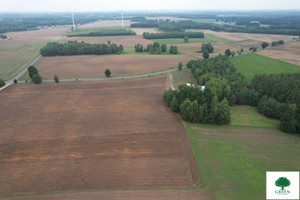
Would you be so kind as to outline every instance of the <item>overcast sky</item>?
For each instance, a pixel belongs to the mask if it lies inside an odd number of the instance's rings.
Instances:
[[[56,12],[67,11],[73,11],[77,12],[84,11],[105,11],[120,10],[124,7],[127,10],[248,10],[277,9],[300,9],[300,0],[0,0],[0,12],[21,11],[31,12],[32,11],[39,12],[58,11]]]

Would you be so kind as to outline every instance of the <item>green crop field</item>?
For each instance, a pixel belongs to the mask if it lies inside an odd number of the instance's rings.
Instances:
[[[205,37],[203,38],[189,38],[188,43],[196,43],[209,42],[213,42],[228,43],[235,42],[232,40],[224,38],[209,34],[205,34]],[[183,38],[172,38],[168,39],[152,39],[153,42],[157,42],[161,44],[180,44],[185,43]]]
[[[244,75],[247,81],[250,82],[252,78],[253,78],[255,74],[272,73],[296,73],[296,72],[300,73],[300,66],[282,61],[260,55],[254,54],[246,54],[248,55],[238,56],[230,59],[239,72]]]
[[[213,199],[220,200],[227,199],[236,200],[245,199],[250,200],[265,199],[266,189],[266,171],[298,171],[300,168],[300,161],[299,157],[300,151],[300,137],[296,135],[292,135],[281,132],[276,128],[279,122],[267,119],[256,112],[255,108],[244,106],[240,106],[231,108],[232,114],[232,124],[228,126],[202,125],[200,124],[186,124],[186,128],[191,145],[195,155],[199,170],[200,175],[201,187],[209,189],[213,195]]]

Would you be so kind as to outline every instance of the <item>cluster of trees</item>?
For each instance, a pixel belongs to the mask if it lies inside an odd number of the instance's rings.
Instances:
[[[209,43],[205,44],[207,43],[203,43],[201,47],[201,51],[202,53],[206,51],[209,53],[213,53],[214,52],[214,48],[211,43]]]
[[[53,42],[49,43],[45,46],[40,49],[40,54],[43,56],[52,56],[59,55],[63,56],[68,55],[101,55],[114,54],[118,54],[122,53],[123,49],[123,45],[117,46],[116,44],[108,42],[110,44],[92,44],[81,42],[80,43],[76,41],[68,41],[67,43],[63,43]]]
[[[178,49],[176,45],[172,46],[174,45],[171,45],[169,51],[169,53],[177,55],[175,54],[178,54]]]
[[[42,82],[42,79],[38,72],[38,71],[35,66],[31,65],[33,66],[29,66],[28,68],[28,72],[29,76],[34,84],[38,84]]]
[[[167,52],[167,45],[165,44],[160,45],[159,43],[155,42],[152,44],[148,44],[146,48],[142,47],[144,46],[140,44],[135,45],[135,52],[149,52],[151,54],[159,54]],[[170,46],[169,53],[174,54],[178,54],[178,50],[177,46]]]
[[[208,88],[202,91],[197,87],[192,87],[181,85],[178,90],[172,91],[174,90],[164,91],[163,98],[168,107],[174,112],[179,113],[183,120],[190,122],[197,123],[225,124],[230,124],[230,108],[227,99],[225,98],[218,104],[218,99],[216,95],[213,91]]]
[[[214,48],[211,43],[206,43],[208,44],[203,43],[201,47],[201,51],[199,52],[203,53],[203,57],[204,59],[208,59],[209,57],[209,53],[213,53],[214,52]]]
[[[187,67],[191,70],[199,85],[204,85],[208,88],[215,92],[217,96],[219,101],[221,101],[225,98],[227,99],[230,105],[234,105],[237,101],[241,101],[236,98],[244,98],[240,92],[246,86],[246,82],[243,76],[239,73],[238,73],[236,69],[226,56],[219,55],[219,56],[213,58],[202,60],[191,60],[187,63]]]
[[[258,104],[258,111],[266,116],[271,117],[276,119],[280,119],[280,129],[285,132],[292,133],[300,133],[300,73],[296,73],[292,74],[270,74],[256,75],[253,79],[250,86],[262,96]]]
[[[274,41],[270,44],[274,47],[275,46],[284,44],[284,41],[283,40],[277,40],[279,41]]]
[[[0,87],[3,87],[5,85],[5,81],[1,79],[0,80]]]
[[[177,32],[159,33],[152,33],[144,32],[143,35],[144,38],[147,39],[159,39],[176,38],[183,38],[187,36],[187,37],[192,38],[204,38],[204,33],[200,32]]]
[[[125,29],[105,29],[99,28],[101,29],[82,29],[78,29],[74,31],[70,32],[72,33],[67,34],[68,37],[81,37],[81,36],[85,37],[102,36],[112,36],[129,35],[136,35],[136,33],[134,31]]]

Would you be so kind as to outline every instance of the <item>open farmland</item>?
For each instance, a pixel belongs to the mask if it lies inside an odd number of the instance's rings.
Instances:
[[[113,77],[124,76],[147,73],[163,70],[168,68],[177,66],[180,61],[184,63],[188,61],[192,57],[183,55],[170,55],[166,56],[162,55],[107,55],[103,56],[87,55],[81,56],[66,56],[44,57],[39,60],[36,64],[36,66],[39,72],[44,79],[53,79],[53,75],[56,73],[61,78],[80,78],[101,77],[105,77],[104,73],[105,69],[110,69]],[[24,75],[23,78],[28,79],[28,75]]]
[[[101,20],[103,21],[99,21],[92,23],[85,24],[80,26],[80,28],[89,28],[106,27],[122,27],[122,21],[120,20]],[[132,22],[129,20],[124,20],[124,25],[125,27],[129,27],[130,26]]]
[[[162,98],[162,91],[168,87],[165,76],[151,78],[122,81],[92,82],[57,84],[44,84],[40,85],[24,84],[13,85],[0,93],[1,100],[0,105],[1,110],[0,117],[1,128],[0,155],[0,179],[5,181],[0,182],[0,195],[62,191],[69,191],[107,189],[117,189],[171,187],[189,187],[200,182],[197,169],[181,119],[170,111],[164,104]]]
[[[259,34],[245,33],[241,33],[223,32],[219,32],[208,30],[203,30],[201,29],[197,31],[203,32],[206,34],[211,34],[219,37],[226,38],[232,40],[238,41],[247,40],[257,40],[263,42],[270,42],[280,40],[289,40],[293,39],[293,36],[289,35],[281,35],[263,34]]]
[[[263,51],[258,52],[258,54],[269,57],[277,59],[291,63],[295,64],[300,66],[300,41],[296,41],[298,42],[291,42],[287,44],[276,46],[277,47],[268,48]]]
[[[0,68],[0,79],[8,80],[14,77],[19,72],[23,69],[38,56],[40,48],[45,45],[49,42],[59,37],[60,35],[68,30],[70,26],[58,26],[56,27],[32,31],[12,32],[6,34],[12,39],[6,41],[2,40],[0,42],[0,61],[1,59]]]
[[[238,56],[230,59],[238,71],[245,76],[245,79],[249,82],[251,81],[255,74],[260,74],[267,73],[265,74],[274,73],[295,73],[300,72],[300,66],[299,66],[282,61],[275,59],[256,54],[246,54],[248,55]]]

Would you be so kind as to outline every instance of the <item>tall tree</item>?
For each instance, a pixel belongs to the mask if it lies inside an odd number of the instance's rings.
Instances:
[[[228,57],[230,57],[231,53],[230,49],[226,49],[225,51],[225,55]]]
[[[182,70],[183,66],[182,62],[179,62],[178,67],[179,70]]]
[[[188,43],[189,39],[189,37],[188,36],[184,36],[184,42],[187,43]]]
[[[57,83],[59,83],[59,79],[57,74],[55,74],[54,77],[54,81]]]
[[[203,53],[203,57],[204,59],[208,59],[209,57],[209,53],[206,49]]]

